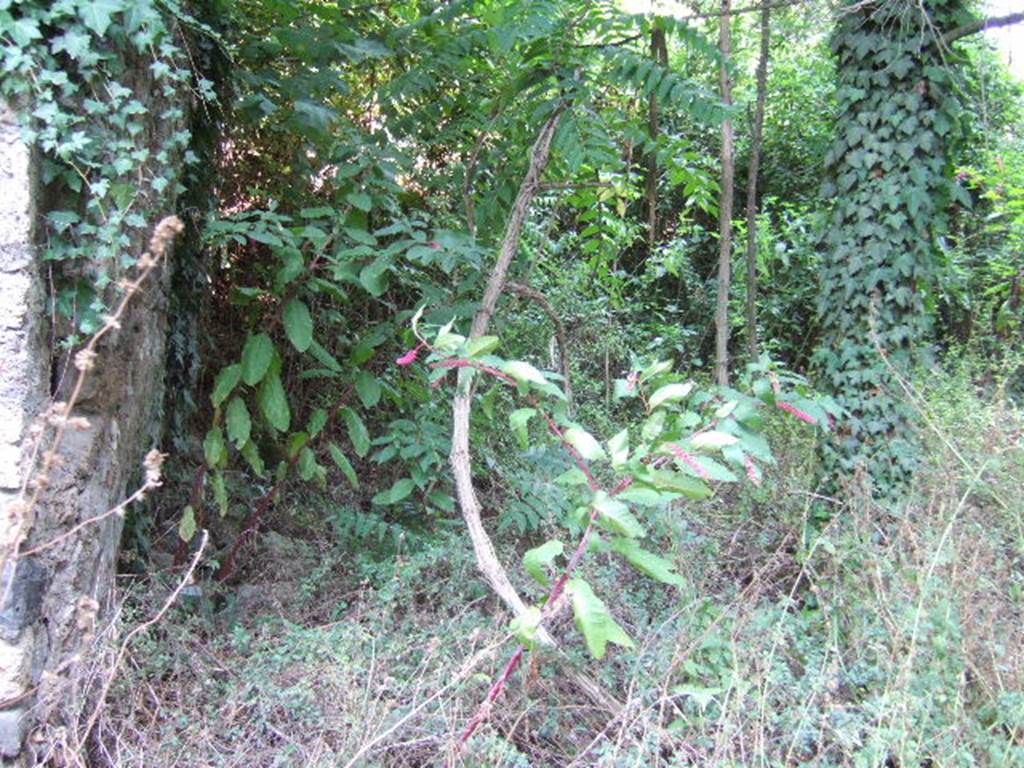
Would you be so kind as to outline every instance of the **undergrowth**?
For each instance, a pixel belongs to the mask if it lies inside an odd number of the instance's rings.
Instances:
[[[794,431],[779,452],[778,482],[662,512],[656,530],[687,583],[678,591],[645,579],[596,555],[584,569],[605,594],[618,595],[613,610],[639,647],[594,664],[564,621],[553,628],[561,650],[536,653],[526,664],[477,740],[457,760],[468,766],[1004,766],[1024,765],[1024,531],[1022,414],[999,388],[961,364],[949,372],[925,371],[907,394],[920,410],[929,455],[915,482],[913,500],[897,515],[857,498],[824,499],[812,488],[814,446]],[[319,527],[294,527],[262,538],[247,584],[231,588],[203,582],[187,604],[135,646],[100,725],[97,764],[125,766],[435,766],[449,761],[459,728],[476,708],[507,654],[508,638],[498,605],[478,577],[460,527],[437,521],[416,528],[358,518],[371,514],[350,506]],[[526,455],[494,484],[492,503],[509,500],[504,516],[489,521],[504,559],[511,564],[521,529],[544,529],[544,512],[516,506],[532,490],[528,469],[540,459]],[[567,664],[587,672],[624,705],[615,716],[593,706],[566,674]],[[144,583],[127,593],[121,621],[145,612],[161,591]],[[338,501],[309,496],[291,501],[302,520],[300,507]]]

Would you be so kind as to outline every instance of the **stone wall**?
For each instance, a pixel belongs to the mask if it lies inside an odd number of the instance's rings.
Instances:
[[[0,756],[5,764],[32,763],[32,752],[41,761],[54,744],[53,733],[65,733],[71,746],[83,735],[76,732],[92,710],[96,678],[89,678],[89,666],[97,660],[96,630],[104,621],[112,595],[123,517],[114,513],[67,536],[76,525],[112,509],[141,484],[143,456],[159,445],[163,406],[169,263],[162,264],[132,301],[119,327],[100,342],[97,362],[72,415],[86,418],[88,427],[66,431],[58,464],[42,499],[20,527],[18,493],[26,476],[32,424],[53,400],[66,400],[76,373],[66,354],[52,348],[42,269],[34,248],[34,224],[44,212],[42,191],[34,184],[32,153],[22,142],[14,114],[0,110],[0,505],[0,545],[5,564],[0,607]],[[183,127],[180,121],[154,119],[142,139],[158,147],[163,137]],[[145,209],[154,211],[152,223],[173,212],[173,200],[146,201]],[[10,559],[11,543],[23,528],[22,552],[44,547],[37,553]],[[152,103],[144,69],[136,84],[139,97]],[[149,232],[135,237],[134,255],[142,254]]]
[[[33,247],[35,185],[29,148],[22,142],[15,114],[0,104],[0,545],[6,553],[18,534],[21,514],[17,500],[27,469],[29,427],[48,399],[49,351],[45,334],[44,294]],[[17,563],[7,560],[4,566],[0,607],[0,713],[0,755],[10,757],[18,752],[28,720],[26,716],[31,700],[25,695],[39,675],[45,659],[45,642],[36,642],[43,631],[39,625],[46,573],[39,565],[28,558]]]

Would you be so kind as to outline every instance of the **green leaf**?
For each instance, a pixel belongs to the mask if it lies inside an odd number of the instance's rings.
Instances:
[[[499,337],[495,336],[482,336],[477,338],[470,340],[467,346],[467,356],[472,358],[489,354],[494,351],[499,347],[500,343]]]
[[[691,476],[669,471],[652,471],[643,474],[643,481],[659,490],[679,493],[693,500],[700,500],[712,496],[712,489],[700,479]]]
[[[326,425],[328,416],[326,411],[322,408],[317,408],[310,416],[306,431],[312,438],[319,434]]]
[[[309,349],[313,339],[313,320],[307,305],[298,299],[292,299],[286,304],[283,314],[283,321],[286,335],[297,351],[304,352]]]
[[[409,496],[415,487],[414,481],[410,478],[401,478],[394,483],[388,490],[376,494],[372,499],[372,503],[376,505],[392,505],[400,502]]]
[[[502,370],[517,381],[521,383],[528,383],[542,386],[549,383],[538,369],[528,362],[514,360],[512,361],[506,361],[502,366]]]
[[[645,533],[643,527],[629,509],[628,505],[616,499],[610,497],[603,491],[597,491],[591,505],[598,513],[597,521],[600,526],[612,532],[629,537],[643,537]]]
[[[213,473],[211,477],[211,486],[221,519],[225,518],[229,510],[229,502],[224,478],[222,473],[218,471]]]
[[[517,437],[520,445],[523,450],[527,449],[529,445],[529,441],[527,425],[529,421],[537,412],[535,408],[522,408],[514,411],[509,415],[509,422]]]
[[[183,541],[188,542],[194,537],[197,528],[193,506],[189,505],[184,508],[178,529],[179,536]]]
[[[540,546],[529,550],[524,554],[523,561],[524,567],[531,576],[543,586],[547,586],[549,582],[545,568],[551,564],[555,557],[563,554],[564,550],[563,542],[556,540],[551,540]]]
[[[689,395],[694,386],[692,382],[674,383],[663,386],[656,390],[651,396],[648,401],[648,408],[652,411],[663,404],[684,399]]]
[[[267,422],[275,429],[281,432],[287,432],[290,425],[290,410],[285,391],[279,375],[276,373],[272,373],[263,379],[258,395],[258,402],[262,413]]]
[[[540,609],[535,606],[528,606],[522,615],[515,617],[510,624],[510,631],[514,634],[521,644],[531,649],[536,646],[536,640],[538,632],[542,619],[542,613]]]
[[[251,418],[245,402],[239,397],[234,397],[230,402],[227,408],[225,418],[229,440],[240,450],[249,440],[251,432]]]
[[[609,440],[607,442],[613,468],[618,469],[622,468],[628,460],[629,452],[629,442],[628,429],[624,429]]]
[[[240,380],[242,375],[242,367],[238,364],[233,364],[223,368],[216,378],[211,396],[212,403],[215,408],[220,406],[230,395]]]
[[[375,297],[380,297],[387,290],[387,281],[388,263],[384,260],[379,258],[362,268],[359,275],[359,281],[365,290]]]
[[[347,194],[345,199],[354,207],[362,211],[367,212],[372,208],[372,200],[368,194],[357,192]]]
[[[242,352],[241,369],[242,380],[249,386],[254,386],[262,380],[270,366],[273,357],[274,347],[271,338],[265,333],[259,333],[248,338]]]
[[[343,417],[346,423],[348,433],[354,449],[356,453],[360,458],[364,458],[367,454],[370,448],[370,439],[368,431],[364,423],[358,414],[350,408],[346,407],[342,412]]]
[[[739,440],[736,436],[722,431],[711,430],[711,431],[702,432],[692,436],[689,441],[692,446],[697,449],[706,449],[719,450],[722,448],[736,444]]]
[[[607,456],[600,444],[590,433],[583,429],[578,427],[571,427],[565,430],[564,435],[567,442],[585,459],[589,461],[605,459]]]
[[[124,0],[88,0],[79,4],[79,16],[83,24],[97,35],[101,37],[105,35],[113,20],[113,15],[125,9],[126,5]]]
[[[204,455],[207,465],[212,468],[222,466],[227,460],[228,456],[227,449],[222,431],[219,426],[214,426],[207,433],[203,443]]]
[[[310,481],[314,476],[318,467],[314,453],[308,446],[302,448],[299,454],[297,465],[300,477],[304,481]]]
[[[634,644],[627,634],[611,615],[605,603],[596,596],[587,582],[582,579],[571,579],[567,588],[571,597],[576,625],[584,636],[589,651],[595,658],[601,659],[605,654],[607,643],[612,642],[626,648],[635,648]]]
[[[660,582],[679,587],[685,586],[685,581],[679,574],[675,573],[675,567],[670,561],[642,548],[632,539],[615,537],[611,542],[613,550],[621,555],[638,570],[648,576]]]
[[[363,370],[358,373],[355,380],[355,387],[358,395],[361,401],[366,408],[372,408],[379,402],[381,395],[381,387],[376,377],[368,371]]]
[[[259,453],[259,449],[251,439],[241,448],[241,453],[257,476],[261,478],[266,474],[266,469],[263,461]]]
[[[352,487],[356,489],[360,488],[358,478],[350,462],[338,446],[334,442],[329,442],[327,447],[333,461],[337,465]]]

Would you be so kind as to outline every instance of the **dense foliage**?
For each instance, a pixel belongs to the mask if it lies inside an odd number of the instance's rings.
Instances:
[[[166,637],[150,632],[108,722],[94,737],[108,763],[433,765],[462,756],[468,765],[1012,765],[1022,754],[1024,659],[1005,639],[1021,612],[1020,414],[1024,273],[1024,90],[983,40],[943,37],[975,17],[962,0],[773,4],[762,147],[753,138],[760,7],[736,8],[727,56],[714,43],[726,3],[636,11],[615,0],[296,0],[203,0],[172,2],[0,0],[4,95],[19,110],[48,192],[42,235],[57,339],[74,349],[117,295],[132,238],[175,201],[191,235],[176,255],[167,377],[171,478],[153,506],[131,515],[125,561],[137,575],[183,565],[206,529],[213,554]],[[744,270],[727,299],[733,388],[710,384],[719,216],[719,124],[728,117],[736,130],[736,185],[762,150],[756,207],[757,329],[746,328]],[[730,107],[716,90],[723,67],[736,86]],[[168,717],[149,717],[141,681]],[[742,253],[746,222],[733,222],[733,252]],[[744,358],[748,335],[760,339],[763,357]],[[458,442],[461,397],[471,439]]]

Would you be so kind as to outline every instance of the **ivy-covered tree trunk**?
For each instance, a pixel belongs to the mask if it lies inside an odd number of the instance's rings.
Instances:
[[[819,306],[825,336],[818,357],[826,381],[848,413],[833,442],[824,447],[825,468],[832,482],[855,480],[878,498],[898,499],[916,468],[912,416],[902,395],[900,381],[914,362],[927,328],[926,297],[934,276],[936,240],[953,186],[948,172],[947,143],[960,109],[951,87],[953,56],[941,40],[944,32],[965,21],[963,0],[887,0],[880,3],[848,2],[841,12],[832,45],[838,60],[838,97],[842,111],[827,161],[826,195],[834,196],[835,204],[824,240],[824,258]]]

